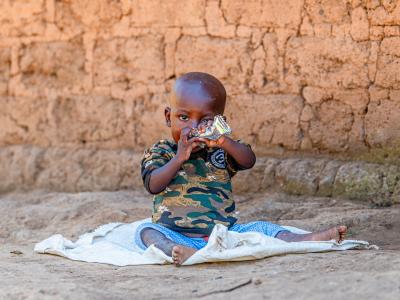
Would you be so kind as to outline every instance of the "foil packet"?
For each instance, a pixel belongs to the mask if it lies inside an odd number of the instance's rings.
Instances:
[[[212,125],[206,128],[205,132],[200,132],[197,128],[193,128],[189,135],[189,138],[196,137],[204,138],[212,140],[217,140],[223,135],[228,135],[232,133],[232,130],[221,115],[216,115],[214,118],[213,123]]]

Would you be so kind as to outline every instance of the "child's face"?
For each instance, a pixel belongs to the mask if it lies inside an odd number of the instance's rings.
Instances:
[[[181,86],[173,91],[171,99],[171,107],[167,107],[165,110],[165,115],[167,124],[171,129],[172,136],[175,142],[179,141],[182,129],[186,128],[197,128],[199,124],[202,124],[203,122],[212,121],[215,115],[220,114],[222,115],[224,111],[224,102],[220,101],[217,97],[213,96],[213,92],[204,88],[201,84],[195,83],[183,83],[184,86]],[[198,146],[196,148],[192,150],[198,150]]]

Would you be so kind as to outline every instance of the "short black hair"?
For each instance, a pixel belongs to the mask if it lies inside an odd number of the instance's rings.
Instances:
[[[217,78],[210,74],[201,72],[190,72],[182,75],[176,80],[175,85],[175,89],[179,84],[179,82],[200,83],[203,85],[206,90],[211,92],[213,97],[214,97],[220,101],[223,101],[223,106],[225,106],[226,98],[226,92],[225,88],[221,82]]]

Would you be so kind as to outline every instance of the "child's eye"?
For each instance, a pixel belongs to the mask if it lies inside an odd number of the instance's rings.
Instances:
[[[187,115],[179,115],[179,119],[182,121],[187,121],[189,119]]]

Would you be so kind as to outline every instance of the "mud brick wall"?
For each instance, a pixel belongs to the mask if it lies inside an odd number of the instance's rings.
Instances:
[[[225,84],[229,97],[226,114],[237,136],[251,143],[259,156],[285,154],[327,154],[334,158],[349,154],[375,162],[400,153],[400,1],[382,0],[117,0],[5,0],[0,2],[0,150],[1,179],[7,178],[17,156],[30,173],[24,177],[22,170],[18,181],[13,181],[10,186],[48,182],[60,187],[73,175],[75,189],[79,190],[78,178],[85,178],[85,170],[93,169],[94,153],[102,153],[101,158],[114,160],[116,165],[104,166],[97,162],[99,187],[108,186],[116,168],[127,169],[123,162],[127,154],[138,155],[158,138],[169,136],[164,123],[163,113],[174,78],[187,71],[204,71],[214,74]],[[73,156],[78,163],[69,171],[63,170],[62,158]],[[124,186],[122,174],[114,186]],[[56,165],[60,168],[49,175],[49,167]],[[381,156],[374,160],[368,155],[373,151]]]

